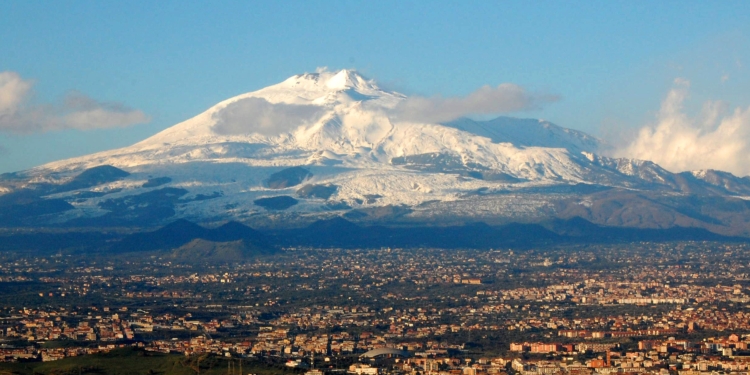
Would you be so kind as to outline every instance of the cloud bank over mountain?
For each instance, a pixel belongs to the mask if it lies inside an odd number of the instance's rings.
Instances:
[[[293,130],[304,123],[315,121],[323,111],[322,107],[311,105],[301,105],[281,103],[270,103],[267,99],[251,97],[242,99],[228,105],[223,109],[215,113],[213,117],[217,120],[214,129],[218,134],[227,135],[247,134],[253,132],[268,136],[276,135]]]
[[[673,88],[662,103],[656,122],[640,129],[633,140],[625,146],[616,151],[617,156],[646,160],[650,160],[674,172],[704,169],[715,169],[728,171],[741,176],[750,175],[750,107],[743,109],[738,107],[729,112],[723,102],[705,102],[701,114],[691,117],[684,112],[683,104],[689,93],[690,83],[683,79],[677,79]]]
[[[429,97],[411,96],[402,101],[393,111],[394,117],[402,121],[433,123],[447,122],[463,116],[507,113],[538,108],[545,104],[559,100],[557,96],[531,93],[519,85],[509,83],[505,83],[495,87],[486,85],[473,92],[465,97],[447,97],[437,96]]]
[[[69,93],[61,103],[32,103],[32,96],[33,82],[22,78],[18,73],[10,71],[0,72],[0,131],[21,134],[26,134],[69,129],[85,130],[107,128],[123,127],[150,121],[150,117],[141,111],[127,107],[119,103],[100,102],[78,92]]]

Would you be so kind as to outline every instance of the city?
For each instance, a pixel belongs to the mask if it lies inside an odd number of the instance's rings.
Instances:
[[[522,373],[527,374],[677,371],[681,374],[746,370],[750,337],[749,244],[743,243],[680,242],[566,246],[526,250],[371,249],[367,250],[286,248],[280,255],[234,264],[203,264],[198,260],[180,262],[157,252],[138,257],[128,254],[100,257],[58,253],[33,257],[4,252],[0,270],[2,346],[0,360],[9,363],[47,362],[126,348],[196,358],[204,354],[247,363],[270,361],[290,372],[310,371],[368,371],[384,373]],[[382,348],[400,351],[370,358],[362,355]]]

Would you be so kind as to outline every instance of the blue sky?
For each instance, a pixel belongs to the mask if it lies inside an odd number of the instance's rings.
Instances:
[[[0,128],[0,172],[22,170],[50,161],[132,144],[202,111],[223,99],[282,81],[289,76],[326,66],[331,69],[354,68],[384,86],[407,94],[463,96],[486,84],[516,83],[531,91],[560,96],[560,100],[537,110],[509,114],[513,116],[543,118],[564,126],[609,138],[653,122],[676,79],[690,82],[684,113],[697,116],[708,101],[721,101],[728,109],[750,107],[750,1],[583,1],[476,1],[468,2],[446,1],[286,1],[282,2],[244,1],[4,1],[0,15],[0,72],[12,72],[16,78],[30,84],[25,105],[56,108],[73,93],[85,98],[83,107],[102,106],[128,117],[112,123],[114,128],[96,129],[89,126],[29,127],[19,122]],[[148,123],[120,127],[140,119]]]

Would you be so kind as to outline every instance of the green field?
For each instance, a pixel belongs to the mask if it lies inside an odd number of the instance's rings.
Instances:
[[[116,350],[109,353],[69,358],[46,363],[38,362],[0,363],[0,375],[23,374],[65,375],[102,374],[122,375],[147,374],[172,375],[215,374],[240,374],[240,360],[210,355],[194,356],[189,358],[181,355],[148,352],[138,349],[129,348]],[[285,367],[281,361],[243,359],[242,364],[242,374],[251,374],[268,375],[275,374],[299,374],[301,371]]]

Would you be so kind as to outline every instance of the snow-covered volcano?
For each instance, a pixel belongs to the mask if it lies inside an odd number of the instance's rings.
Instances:
[[[596,152],[600,146],[600,141],[584,133],[562,128],[544,121],[502,118],[482,123],[463,118],[445,125],[397,121],[397,105],[406,98],[403,94],[381,90],[375,83],[348,69],[337,72],[309,73],[292,77],[279,84],[223,101],[195,117],[167,129],[130,147],[48,164],[35,169],[37,171],[83,169],[105,164],[136,171],[155,165],[195,162],[236,162],[256,166],[336,165],[358,169],[392,167],[393,158],[438,154],[464,165],[471,165],[529,180],[551,178],[580,179],[580,171],[571,170],[569,153]]]
[[[698,186],[719,194],[742,195],[749,191],[744,180],[735,178],[733,185],[703,178],[706,174],[694,173],[680,178],[652,163],[599,156],[603,143],[592,136],[543,121],[502,117],[485,122],[462,118],[443,124],[400,120],[399,111],[407,96],[378,88],[377,84],[350,70],[296,75],[276,85],[228,99],[189,119],[132,146],[56,162],[5,177],[0,183],[13,193],[5,194],[6,205],[18,205],[14,197],[24,191],[37,191],[36,198],[70,205],[36,215],[34,219],[54,223],[103,223],[156,222],[180,217],[200,221],[235,219],[257,222],[270,218],[311,217],[345,214],[352,218],[400,217],[411,220],[433,220],[437,217],[527,219],[555,214],[555,199],[567,199],[581,189],[616,188],[654,190],[683,193]],[[86,170],[94,182],[80,183]]]

